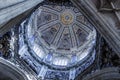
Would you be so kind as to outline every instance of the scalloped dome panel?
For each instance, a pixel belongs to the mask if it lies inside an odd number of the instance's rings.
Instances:
[[[51,54],[52,59],[51,60],[53,65],[56,65],[60,63],[64,66],[70,65],[72,62],[76,63],[88,56],[89,52],[90,54],[96,42],[96,31],[94,28],[88,21],[80,11],[75,7],[71,5],[72,6],[62,5],[52,5],[48,3],[49,4],[43,4],[37,9],[35,11],[31,16],[29,20],[28,19],[28,24],[26,28],[26,37],[28,38],[27,40],[32,51],[33,50],[36,54],[36,55],[42,59],[43,59],[50,54]],[[73,56],[75,56],[75,60],[73,60]],[[56,59],[56,57],[60,58],[59,60]],[[63,58],[60,57],[64,57],[64,61]],[[54,61],[58,61],[58,62],[54,62]]]

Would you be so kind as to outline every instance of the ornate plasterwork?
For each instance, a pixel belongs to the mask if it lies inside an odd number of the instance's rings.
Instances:
[[[83,59],[89,55],[93,49],[95,45],[96,39],[96,31],[94,28],[82,14],[78,9],[73,6],[69,6],[61,5],[63,6],[57,5],[51,5],[47,3],[40,6],[31,16],[26,27],[26,33],[25,33],[28,44],[30,47],[36,54],[38,56],[42,59],[49,56],[50,57],[52,57],[51,62],[51,64],[55,65],[64,66],[71,66],[71,63],[75,64]],[[74,58],[75,55],[75,59],[71,59]]]
[[[120,51],[120,19],[119,15],[120,17],[119,4],[119,0],[70,0],[80,9],[78,10],[84,11],[83,14],[86,15],[86,16],[95,26],[98,32],[100,32],[104,37],[108,43],[119,56],[120,54],[119,55]],[[98,7],[99,5],[99,9]],[[79,3],[81,4],[78,4]]]
[[[42,80],[46,79],[50,80],[51,78],[56,79],[56,75],[57,76],[59,80],[70,80],[75,78],[79,74],[93,63],[95,59],[96,49],[95,51],[96,39],[96,31],[93,26],[82,14],[79,10],[72,5],[71,6],[65,5],[58,5],[42,3],[31,15],[31,16],[21,22],[19,26],[11,31],[12,35],[11,36],[10,46],[16,48],[13,52],[17,54],[15,54],[15,60],[13,61],[17,62],[18,61],[19,66],[26,69],[25,70],[29,69],[28,68],[32,71],[28,71],[28,73],[30,72],[36,76],[40,78],[41,76]]]
[[[47,3],[40,5],[27,20],[24,20],[19,28],[19,52],[20,58],[26,62],[36,74],[44,79],[56,78],[56,76],[61,80],[62,78],[62,74],[68,75],[62,80],[68,79],[70,80],[71,78],[73,79],[85,69],[93,63],[95,59],[95,55],[96,51],[95,52],[96,36],[96,31],[94,28],[78,9],[71,5],[72,6],[60,5],[51,5]]]
[[[80,50],[82,46],[85,46],[84,42],[85,43],[90,41],[90,39],[88,39],[88,36],[96,35],[94,33],[93,25],[92,27],[87,20],[77,9],[77,8],[71,6],[71,7],[62,6],[52,5],[42,5],[44,6],[40,6],[39,9],[35,12],[36,16],[33,18],[37,21],[36,22],[34,26],[36,26],[37,31],[36,31],[39,36],[39,38],[44,44],[48,49],[51,49],[56,52],[54,53],[71,54]]]
[[[4,57],[4,58],[9,58],[13,55],[11,55],[12,50],[11,50],[11,47],[10,47],[10,40],[11,40],[11,38],[10,35],[8,35],[8,33],[4,34],[2,37],[0,37],[0,56]],[[10,34],[10,33],[9,34]]]
[[[61,15],[61,22],[65,25],[71,25],[69,24],[73,23],[74,17],[73,16],[75,15],[71,14],[71,12],[69,10],[67,11],[68,10],[64,11]]]

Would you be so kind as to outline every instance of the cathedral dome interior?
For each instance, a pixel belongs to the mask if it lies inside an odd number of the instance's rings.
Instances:
[[[80,61],[81,62],[85,57],[90,56],[90,53],[94,53],[93,48],[95,47],[96,37],[96,31],[94,28],[87,20],[77,8],[73,6],[61,5],[63,6],[57,5],[51,5],[46,3],[46,4],[41,5],[30,17],[26,27],[26,31],[25,36],[26,34],[26,39],[30,48],[36,55],[42,59],[45,59],[45,62],[50,62],[50,64],[61,66],[70,66],[73,64],[75,64]]]
[[[13,10],[19,10],[15,12],[17,16],[11,16],[11,20],[9,20],[0,25],[0,74],[4,76],[0,78],[1,79],[8,79],[16,80],[15,76],[19,76],[19,80],[97,80],[116,79],[120,80],[120,77],[114,77],[119,75],[120,60],[119,57],[119,44],[120,43],[116,44],[118,36],[116,40],[117,33],[113,32],[109,33],[109,31],[113,31],[116,29],[110,29],[109,25],[114,23],[107,24],[113,19],[115,21],[119,20],[119,18],[116,19],[115,16],[109,18],[110,13],[114,11],[119,11],[119,6],[113,6],[118,3],[111,0],[109,1],[97,0],[91,0],[94,2],[89,1],[75,0],[63,0],[59,1],[55,0],[38,0],[21,2],[23,1],[21,0],[18,3],[14,0],[10,2],[7,2],[17,7]],[[1,5],[0,8],[7,10],[4,6],[8,6],[8,10],[12,5],[7,4]],[[115,12],[116,17],[118,17],[120,13]],[[5,73],[6,72],[9,72],[8,76],[5,76]],[[20,10],[21,6],[26,6]],[[7,68],[4,73],[3,68]],[[25,13],[18,11],[24,11],[26,9]],[[111,1],[111,4],[107,4],[107,3]],[[110,75],[114,75],[110,77],[106,78]],[[18,12],[21,14],[17,15],[17,13]],[[109,27],[103,27],[107,25]],[[19,8],[16,6],[19,5]],[[7,20],[7,17],[4,18]],[[100,3],[100,5],[97,4]],[[105,17],[108,16],[108,18]],[[112,5],[112,10],[111,8]]]
[[[94,61],[96,50],[95,51],[96,39],[96,30],[75,6],[68,6],[68,4],[72,4],[70,2],[66,4],[59,5],[59,4],[45,2],[38,7],[27,20],[24,20],[19,28],[19,53],[20,57],[24,60],[29,64],[30,64],[32,68],[34,68],[37,74],[40,73],[43,75],[39,69],[42,69],[39,67],[35,67],[34,65],[40,66],[44,66],[42,68],[45,73],[48,75],[45,75],[46,79],[49,78],[47,79],[54,77],[53,74],[57,73],[60,69],[61,73],[57,74],[59,77],[63,75],[63,72],[67,77],[69,74],[69,70],[72,73],[70,74],[75,74],[74,71],[72,71],[71,70],[77,70],[77,69],[81,68],[80,65],[84,65],[83,66],[87,65],[86,68]],[[75,75],[77,76],[79,73],[79,72]],[[35,61],[34,63],[32,62]]]

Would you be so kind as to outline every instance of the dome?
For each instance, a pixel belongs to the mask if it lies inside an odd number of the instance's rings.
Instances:
[[[117,29],[119,24],[119,14],[120,5],[119,7],[120,0],[62,0],[25,0],[27,1],[21,0],[12,0],[11,2],[7,0],[5,1],[1,0],[1,8],[0,12],[1,16],[0,37],[0,80],[58,80],[88,80],[92,79],[97,80],[108,80],[108,79],[112,80],[120,78],[120,66],[119,49],[120,45],[118,40],[119,38]],[[14,12],[7,13],[12,10]]]
[[[83,71],[86,69],[94,62],[95,58],[96,50],[95,51],[96,43],[96,31],[94,27],[80,11],[74,6],[69,1],[64,4],[51,2],[47,1],[45,1],[39,5],[30,16],[21,23],[19,27],[19,40],[18,38],[19,51],[18,49],[19,58],[23,60],[37,76],[37,77],[41,77],[43,80],[46,79],[50,80],[51,79],[56,79],[56,77],[60,79],[58,80],[63,80],[73,79]]]
[[[68,67],[72,66],[80,62],[84,61],[84,57],[85,58],[91,55],[90,53],[93,52],[93,49],[95,45],[96,37],[96,31],[94,28],[83,15],[77,8],[73,6],[59,5],[42,4],[39,8],[35,10],[35,11],[31,16],[28,21],[26,28],[25,27],[26,31],[25,32],[26,40],[31,50],[34,54],[32,54],[38,58],[38,59],[46,64],[53,66]]]

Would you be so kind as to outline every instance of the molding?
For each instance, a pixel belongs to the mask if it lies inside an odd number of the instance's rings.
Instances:
[[[8,76],[14,80],[28,80],[28,77],[26,75],[20,68],[16,67],[16,65],[2,58],[0,58],[0,72],[4,73],[4,75],[5,73],[7,77]]]
[[[0,29],[0,35],[3,35],[7,32],[13,27],[16,25],[17,25],[24,19],[26,18],[32,13],[33,9],[32,7],[31,9],[30,9],[23,13],[12,19],[6,23],[2,25],[2,27]],[[17,27],[18,26],[16,26],[16,27]]]
[[[2,3],[0,6],[0,10],[5,8],[8,7],[18,4],[26,0],[0,0],[0,3]]]
[[[83,12],[83,13],[94,26],[97,30],[98,32],[102,34],[102,35],[105,39],[109,45],[109,47],[110,45],[113,49],[118,55],[120,58],[120,36],[119,35],[113,26],[108,23],[107,24],[104,18],[101,14],[102,13],[98,12],[98,10],[94,3],[93,3],[95,0],[94,1],[92,0],[71,0],[72,3],[73,1],[73,5],[74,3],[76,7],[82,12]],[[99,0],[96,0],[97,1]]]
[[[16,1],[13,3],[17,3],[16,4],[10,3],[10,5],[8,0],[6,0],[6,4],[7,3],[9,3],[5,6],[4,7],[3,9],[3,5],[0,9],[0,25],[6,22],[19,15],[28,10],[37,5],[44,0],[27,0],[20,2],[18,0],[18,4]],[[5,3],[5,1],[1,1],[0,5],[1,5]],[[1,30],[1,26],[0,28]],[[12,4],[12,5],[11,6],[11,4]]]

